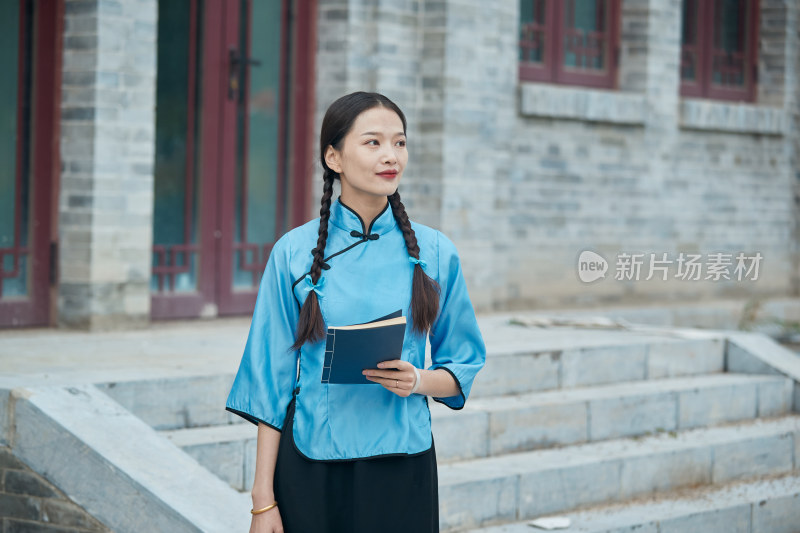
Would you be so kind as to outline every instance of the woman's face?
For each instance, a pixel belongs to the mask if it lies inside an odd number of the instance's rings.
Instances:
[[[343,199],[353,201],[357,199],[372,203],[378,197],[384,197],[394,194],[398,187],[404,169],[408,160],[408,155],[402,121],[393,110],[382,107],[374,107],[363,112],[356,118],[350,130],[344,138],[340,150],[328,147],[325,158],[328,167],[340,175]]]

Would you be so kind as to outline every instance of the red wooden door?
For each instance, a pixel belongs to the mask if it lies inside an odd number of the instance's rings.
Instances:
[[[260,278],[273,243],[287,230],[305,221],[306,181],[311,168],[309,131],[311,116],[314,6],[308,1],[261,2],[250,0],[180,0],[159,3],[159,46],[153,263],[152,290],[152,317],[167,318],[247,314],[252,311]]]
[[[60,94],[60,38],[63,5],[60,0],[12,0],[0,2],[0,68],[6,75],[0,81],[0,327],[47,325],[50,321],[50,288],[54,278],[55,244],[51,243],[53,206],[57,205],[55,187],[58,165],[57,125]]]

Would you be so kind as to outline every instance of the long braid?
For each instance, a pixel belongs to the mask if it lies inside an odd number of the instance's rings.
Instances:
[[[411,315],[414,330],[421,334],[427,332],[433,324],[438,313],[439,297],[440,288],[437,282],[427,275],[420,264],[416,264],[414,268],[412,287]],[[419,259],[420,250],[415,233],[411,225],[403,203],[401,202],[399,190],[388,197],[394,216],[403,233],[407,250],[410,256]]]
[[[316,284],[321,276],[328,231],[328,223],[330,216],[331,199],[333,194],[333,183],[338,175],[326,167],[323,176],[323,195],[321,200],[320,217],[317,246],[312,250],[313,262],[310,271],[313,283]],[[298,321],[297,336],[291,350],[299,349],[307,341],[316,342],[325,337],[325,327],[316,292],[312,290],[308,295],[300,312]]]

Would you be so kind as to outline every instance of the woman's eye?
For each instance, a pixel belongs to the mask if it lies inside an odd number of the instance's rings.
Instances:
[[[376,146],[378,145],[378,141],[374,139],[366,141],[366,144],[374,146]]]
[[[400,140],[402,141],[398,141],[397,144],[398,146],[405,147],[406,145],[406,141],[404,140]]]

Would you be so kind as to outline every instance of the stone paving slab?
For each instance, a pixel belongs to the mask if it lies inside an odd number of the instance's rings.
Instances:
[[[571,524],[569,528],[557,530],[564,533],[788,533],[796,533],[800,528],[800,475],[793,474],[748,482],[739,482],[721,487],[710,487],[682,491],[678,494],[671,494],[579,511],[558,514],[570,518]],[[528,525],[531,519],[507,524],[467,530],[467,533],[532,533],[543,530]]]

